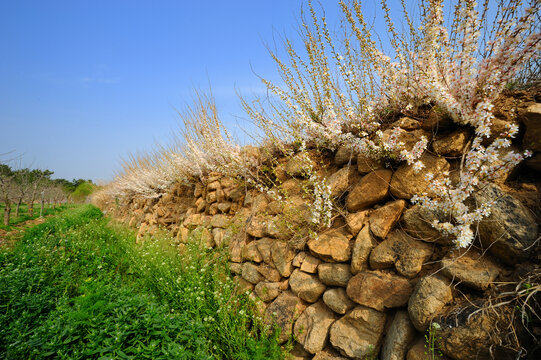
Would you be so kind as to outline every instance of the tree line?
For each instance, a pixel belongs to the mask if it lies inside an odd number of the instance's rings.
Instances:
[[[22,210],[21,204],[27,204],[27,213],[30,217],[34,216],[34,204],[40,203],[40,216],[42,216],[45,204],[53,206],[69,202],[80,202],[85,201],[87,197],[93,190],[95,186],[91,180],[79,179],[74,179],[70,181],[65,179],[50,179],[55,172],[47,170],[24,168],[16,169],[9,165],[4,163],[0,163],[0,202],[3,206],[3,221],[4,225],[9,226],[10,219],[13,207],[15,211],[15,217],[19,216]]]

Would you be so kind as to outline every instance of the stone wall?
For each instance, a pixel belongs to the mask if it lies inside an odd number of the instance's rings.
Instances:
[[[514,281],[526,272],[539,271],[538,235],[539,183],[535,181],[537,175],[524,178],[515,174],[529,174],[536,171],[538,152],[525,168],[512,170],[515,178],[506,183],[494,184],[474,196],[478,203],[491,199],[497,202],[490,217],[479,224],[477,240],[471,248],[458,251],[451,241],[433,229],[430,224],[438,216],[410,203],[411,196],[427,187],[427,180],[418,177],[408,165],[392,166],[340,149],[332,154],[323,154],[318,171],[329,179],[332,195],[341,211],[334,214],[332,227],[318,232],[311,223],[309,183],[299,170],[299,156],[278,159],[273,172],[277,186],[285,196],[281,201],[272,200],[268,195],[248,188],[242,182],[213,173],[192,188],[177,184],[159,199],[126,198],[110,208],[116,216],[139,229],[138,238],[162,228],[174,233],[180,247],[189,240],[191,232],[198,231],[207,247],[226,246],[230,256],[230,268],[241,289],[252,292],[266,321],[281,327],[281,340],[285,341],[293,334],[297,342],[292,354],[294,359],[426,359],[424,337],[432,322],[437,322],[441,350],[445,356],[455,359],[489,359],[491,352],[504,359],[507,354],[495,345],[491,336],[498,327],[500,319],[483,312],[475,312],[495,290],[496,282]],[[466,129],[432,132],[432,122],[403,118],[396,122],[402,129],[401,141],[412,145],[423,135],[432,139],[431,151],[422,158],[426,167],[435,174],[456,170],[462,153],[471,135]],[[524,113],[528,130],[524,138],[530,148],[539,151],[539,104]]]

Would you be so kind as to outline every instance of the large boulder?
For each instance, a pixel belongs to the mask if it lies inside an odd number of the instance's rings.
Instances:
[[[342,354],[351,358],[360,359],[369,356],[376,356],[382,339],[386,318],[386,314],[364,306],[357,306],[347,314],[332,324],[330,331],[330,341],[334,348],[338,349]]]
[[[256,285],[254,290],[257,296],[263,301],[268,302],[273,300],[278,297],[282,290],[281,283],[277,282],[261,282]]]
[[[299,298],[289,291],[284,291],[265,309],[264,318],[265,323],[271,326],[276,326],[281,330],[279,338],[280,342],[284,342],[288,339],[292,332],[293,325],[295,321],[305,309],[306,307],[305,303]]]
[[[432,146],[436,154],[445,156],[456,157],[461,156],[464,151],[469,140],[472,135],[466,130],[458,130],[451,133],[438,138],[437,140],[433,141]]]
[[[242,250],[242,255],[243,261],[251,261],[259,263],[263,260],[261,255],[257,247],[257,242],[253,241],[247,244],[246,244]]]
[[[305,350],[312,354],[314,354],[320,351],[325,347],[328,338],[329,328],[336,319],[335,314],[321,301],[318,302],[307,307],[297,320],[294,327],[294,333],[298,342],[302,344]]]
[[[346,221],[349,229],[351,233],[355,236],[357,235],[364,225],[366,217],[366,216],[368,212],[367,210],[358,212],[354,213],[347,214]]]
[[[532,247],[538,237],[538,226],[536,221],[527,208],[519,201],[511,195],[502,191],[497,185],[489,184],[481,191],[474,193],[474,199],[479,205],[490,201],[494,201],[492,208],[491,215],[480,222],[478,227],[480,239],[484,246],[488,248],[490,253],[507,263],[512,265],[528,257]]]
[[[389,203],[373,211],[370,215],[369,221],[370,225],[370,229],[374,235],[380,238],[385,238],[389,232],[399,219],[405,207],[406,203],[404,200],[398,200]]]
[[[323,300],[328,307],[335,312],[339,314],[344,314],[356,305],[348,297],[344,288],[331,288],[326,291],[323,295]]]
[[[421,333],[425,332],[433,318],[437,316],[444,306],[451,301],[453,297],[449,280],[438,275],[424,277],[418,281],[408,302],[408,312],[414,326]]]
[[[242,278],[243,278],[247,281],[253,284],[256,284],[263,280],[263,276],[259,273],[258,268],[257,266],[249,262],[245,262],[242,266]]]
[[[421,241],[416,240],[410,237],[401,230],[394,230],[386,239],[373,249],[370,255],[370,266],[374,269],[383,269],[390,268],[394,266],[398,273],[407,277],[414,277],[420,272],[423,265],[427,259],[429,259],[432,253],[432,246]]]
[[[308,248],[310,249],[311,253],[325,261],[334,262],[345,262],[351,259],[351,254],[350,241],[349,243],[350,236],[341,229],[333,229],[318,235],[315,239],[308,240]]]
[[[360,174],[364,174],[369,173],[376,170],[380,170],[384,168],[384,161],[381,159],[375,159],[367,156],[363,154],[359,154],[357,158],[357,169]]]
[[[443,219],[443,215],[439,216],[437,213],[419,205],[415,205],[403,213],[401,222],[402,226],[401,228],[407,232],[411,236],[417,239],[427,242],[434,242],[446,245],[450,245],[452,241],[449,237],[445,237],[436,229],[432,225],[435,220],[441,221]]]
[[[409,318],[407,311],[399,310],[395,315],[385,337],[381,353],[381,360],[404,360],[410,343],[414,339],[416,332],[414,327]]]
[[[289,279],[289,285],[291,288],[292,292],[300,298],[308,302],[313,303],[317,301],[326,289],[326,286],[319,280],[317,276],[303,272],[296,268],[291,275]]]
[[[274,265],[283,277],[289,277],[293,270],[292,261],[295,256],[295,252],[289,248],[286,242],[276,240],[272,243],[271,248],[271,255]]]
[[[390,308],[400,307],[406,304],[413,290],[412,286],[406,278],[381,271],[366,271],[358,274],[351,278],[347,286],[347,294],[352,300],[361,305],[367,306],[380,311]]]
[[[429,188],[429,186],[432,181],[421,175],[429,172],[434,174],[434,179],[442,180],[444,172],[449,171],[451,165],[442,157],[437,157],[427,153],[426,153],[419,159],[425,166],[422,173],[416,172],[413,165],[404,164],[399,167],[393,175],[390,184],[390,190],[392,195],[398,198],[409,199],[413,197],[413,195],[426,193],[430,195],[436,195]]]
[[[307,153],[301,152],[292,157],[286,164],[285,169],[287,174],[293,177],[302,177],[307,175],[307,165],[310,161],[309,157]]]
[[[339,264],[327,263],[323,263],[318,266],[318,272],[319,278],[324,285],[335,286],[339,286],[346,287],[349,280],[352,276],[349,264]]]
[[[473,249],[469,249],[466,253],[454,252],[445,257],[441,262],[442,270],[442,274],[456,281],[474,289],[481,290],[485,290],[492,283],[493,283],[501,271],[501,268],[492,260],[488,258],[488,255],[484,255]]]
[[[339,166],[350,163],[356,163],[357,159],[357,157],[355,153],[350,147],[346,146],[342,146],[340,147],[339,147],[336,153],[334,158],[335,164]]]
[[[358,211],[373,205],[387,198],[389,191],[389,185],[391,181],[392,174],[392,170],[376,170],[364,176],[357,185],[355,185],[348,195],[346,203],[348,211],[353,212]]]
[[[345,193],[348,189],[349,185],[350,170],[346,167],[339,170],[334,173],[329,177],[328,182],[330,190],[330,193],[333,198],[338,197]]]
[[[366,269],[368,266],[368,261],[370,253],[377,244],[377,242],[373,239],[368,226],[364,226],[357,236],[354,243],[352,252],[351,267],[351,272],[355,274]]]

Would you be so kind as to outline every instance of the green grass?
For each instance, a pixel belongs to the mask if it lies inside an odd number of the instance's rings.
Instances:
[[[277,334],[268,335],[246,294],[237,295],[226,270],[225,251],[209,251],[193,241],[182,255],[169,239],[148,239],[144,245],[136,245],[133,233],[126,229],[109,223],[98,209],[89,204],[51,218],[32,228],[9,250],[0,250],[0,359],[279,359],[285,356],[277,341]]]
[[[0,224],[0,229],[9,231],[16,225],[25,221],[33,219],[38,218],[40,214],[40,204],[34,204],[34,208],[33,217],[28,214],[28,204],[21,204],[19,215],[18,217],[15,217],[16,204],[12,204],[11,207],[10,226],[6,227],[3,223],[3,212],[6,204],[0,203],[0,215],[1,219]],[[75,205],[61,205],[54,208],[46,205],[44,208],[44,216],[56,214],[74,206]]]

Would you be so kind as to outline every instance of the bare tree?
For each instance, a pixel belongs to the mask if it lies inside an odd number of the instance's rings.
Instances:
[[[28,206],[28,211],[30,216],[33,216],[33,205],[39,192],[43,191],[43,189],[53,172],[48,170],[33,170],[31,180],[32,186],[29,194],[30,196]]]
[[[4,208],[4,225],[9,226],[11,210],[11,202],[10,193],[12,186],[12,181],[14,174],[10,166],[5,164],[0,164],[0,190],[5,207]]]

